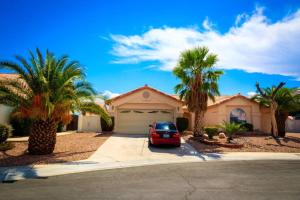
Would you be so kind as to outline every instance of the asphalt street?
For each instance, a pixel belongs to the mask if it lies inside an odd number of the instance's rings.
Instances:
[[[6,200],[31,199],[51,200],[68,199],[78,200],[103,199],[117,199],[140,200],[144,199],[159,200],[165,199],[169,200],[184,199],[228,199],[232,200],[237,199],[278,199],[282,200],[295,199],[300,199],[300,161],[219,161],[217,162],[207,162],[178,164],[160,165],[128,168],[88,172],[37,179],[25,180],[0,184],[0,199]]]

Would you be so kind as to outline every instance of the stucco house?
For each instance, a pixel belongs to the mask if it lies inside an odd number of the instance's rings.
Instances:
[[[115,123],[114,131],[120,133],[147,133],[149,128],[148,125],[155,121],[169,121],[176,122],[176,117],[185,117],[189,119],[189,129],[192,129],[194,125],[194,114],[189,112],[183,101],[182,101],[175,95],[169,95],[146,85],[139,88],[116,97],[109,100],[109,107],[108,111],[110,115],[114,117]],[[269,111],[267,108],[262,107],[256,102],[242,95],[238,94],[237,95],[227,96],[222,96],[216,97],[216,102],[208,101],[208,109],[205,115],[205,124],[207,126],[220,124],[224,121],[245,121],[254,125],[254,129],[255,129],[267,132],[270,126]],[[84,124],[82,120],[87,121],[81,118],[81,123]],[[80,125],[81,127],[87,125]]]
[[[115,125],[114,132],[123,133],[147,133],[149,128],[148,125],[155,121],[169,121],[176,122],[176,117],[184,117],[189,119],[189,129],[192,130],[194,123],[194,114],[189,112],[183,101],[180,100],[177,95],[169,95],[146,85],[111,99],[107,101],[109,105],[108,111],[110,115],[114,117]],[[253,128],[267,133],[270,129],[270,124],[269,109],[261,106],[256,102],[242,95],[238,94],[236,95],[216,97],[216,102],[208,101],[208,110],[207,110],[204,121],[206,126],[218,125],[224,121],[244,121],[253,124]],[[101,131],[100,117],[96,115],[79,115],[78,120],[78,131]],[[13,108],[4,105],[0,105],[0,124],[9,124],[9,116]],[[0,79],[14,79],[18,77],[16,74],[0,74]]]

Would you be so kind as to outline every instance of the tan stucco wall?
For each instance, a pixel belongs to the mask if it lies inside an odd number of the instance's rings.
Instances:
[[[79,115],[78,122],[78,131],[81,132],[101,132],[101,129],[100,116],[96,115]]]
[[[5,125],[9,124],[9,118],[10,114],[13,109],[14,108],[10,107],[0,104],[0,124],[7,124]]]
[[[270,133],[271,128],[271,124],[270,109],[268,108],[261,108],[261,121],[262,127],[261,129],[263,132]]]
[[[213,126],[218,125],[223,123],[223,121],[229,121],[230,119],[230,112],[234,109],[239,108],[245,111],[246,115],[246,118],[247,122],[253,124],[254,128],[255,129],[262,130],[261,117],[262,117],[260,108],[259,104],[250,101],[242,97],[237,97],[228,101],[212,106],[210,106],[205,114],[204,118],[204,122],[206,126]]]
[[[116,127],[115,125],[116,132],[118,128],[118,109],[159,109],[172,110],[174,113],[174,123],[177,117],[182,117],[184,112],[182,108],[183,104],[183,103],[176,100],[163,95],[148,89],[144,89],[131,94],[130,94],[119,99],[114,100],[110,105],[109,107],[109,111],[110,115],[115,117],[115,121]],[[150,94],[148,98],[144,98],[142,94],[146,91],[150,93],[148,94]]]

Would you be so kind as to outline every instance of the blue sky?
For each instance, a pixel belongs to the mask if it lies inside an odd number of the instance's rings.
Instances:
[[[176,61],[180,52],[193,46],[206,45],[215,53],[219,54],[219,61],[216,67],[225,69],[225,74],[219,82],[221,94],[234,94],[239,92],[245,94],[255,91],[255,82],[260,82],[262,86],[270,86],[284,80],[289,87],[300,87],[300,1],[285,0],[261,1],[239,1],[235,0],[213,1],[158,1],[154,0],[144,1],[99,1],[80,1],[62,0],[58,1],[10,0],[0,0],[0,60],[12,59],[17,54],[27,57],[27,50],[38,47],[43,50],[48,49],[57,55],[68,54],[72,59],[77,60],[86,68],[87,78],[98,91],[109,91],[113,93],[123,93],[146,84],[168,93],[174,93],[173,89],[178,81],[172,74],[171,70],[176,65]]]

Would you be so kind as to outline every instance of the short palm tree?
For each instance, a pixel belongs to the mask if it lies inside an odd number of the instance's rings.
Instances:
[[[228,122],[224,121],[223,124],[220,125],[220,128],[224,131],[227,136],[227,141],[230,143],[232,141],[233,137],[233,135],[237,133],[245,130],[242,126],[242,124]]]
[[[19,116],[33,119],[33,123],[30,132],[28,148],[29,153],[34,154],[51,154],[54,150],[56,139],[56,127],[59,122],[69,123],[71,116],[71,111],[84,111],[98,114],[109,122],[109,117],[105,111],[99,106],[93,102],[93,97],[95,92],[89,83],[85,79],[85,75],[82,68],[78,62],[69,60],[68,56],[64,56],[57,58],[51,53],[47,51],[44,58],[42,54],[38,48],[35,55],[30,51],[30,58],[27,60],[19,56],[15,56],[19,63],[4,61],[0,62],[0,69],[7,69],[17,74],[18,78],[14,79],[5,79],[0,81],[0,103],[11,106],[16,108],[14,114]]]
[[[280,87],[277,91],[275,86],[272,87],[268,87],[263,89],[259,89],[261,90],[261,92],[253,97],[251,97],[262,105],[266,106],[271,108],[271,101],[268,97],[267,99],[266,96],[270,96],[276,91],[273,98],[275,103],[276,103],[276,107],[273,106],[274,111],[272,112],[276,121],[277,132],[275,131],[273,126],[271,131],[269,132],[272,132],[274,136],[285,137],[285,123],[288,117],[290,111],[291,112],[300,111],[300,94],[297,93],[298,88],[294,88]]]
[[[215,100],[215,96],[219,95],[218,83],[217,82],[224,71],[216,70],[212,67],[217,63],[217,55],[209,53],[209,49],[205,47],[199,47],[193,49],[182,52],[178,63],[173,72],[181,81],[178,85],[175,86],[175,92],[179,94],[180,98],[184,100],[186,103],[189,111],[195,113],[194,136],[202,136],[204,132],[203,129],[203,124],[204,114],[207,109],[207,103],[209,98],[214,101]]]

